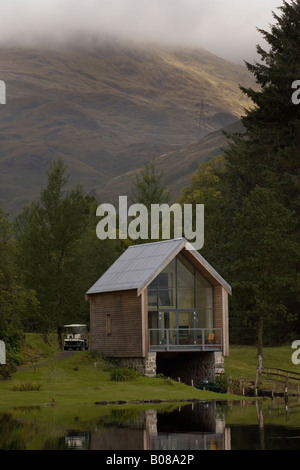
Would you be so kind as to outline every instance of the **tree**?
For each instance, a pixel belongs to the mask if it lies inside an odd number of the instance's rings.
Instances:
[[[245,341],[250,330],[252,342],[256,340],[260,354],[264,343],[281,343],[295,335],[295,327],[300,325],[299,311],[300,289],[299,269],[300,261],[299,243],[300,169],[300,106],[292,103],[292,83],[300,77],[300,64],[298,58],[300,43],[300,0],[282,3],[281,16],[274,15],[276,23],[271,29],[270,33],[260,30],[270,47],[266,52],[257,45],[261,60],[253,65],[245,63],[256,79],[257,89],[241,88],[253,103],[242,118],[245,133],[227,135],[229,148],[224,151],[224,162],[220,168],[215,159],[200,167],[192,182],[191,187],[183,193],[184,202],[205,203],[205,241],[203,253],[233,287],[233,295],[230,301],[230,333],[235,332],[233,326],[238,328],[237,341]]]
[[[169,203],[171,195],[170,191],[167,191],[162,184],[163,173],[158,173],[155,166],[154,162],[147,162],[142,170],[140,175],[136,174],[136,178],[131,195],[131,199],[132,203],[139,203],[145,205],[149,211],[151,204],[158,204]]]
[[[82,296],[88,290],[125,250],[128,247],[127,240],[111,239],[100,240],[96,235],[96,227],[99,220],[96,216],[96,211],[98,204],[94,197],[86,196],[85,200],[88,208],[88,213],[85,231],[84,232],[78,245],[79,252],[78,259],[81,262],[80,267],[82,283],[81,292]],[[88,303],[86,303],[86,312],[88,317]]]
[[[17,254],[13,236],[13,232],[11,224],[7,216],[0,206],[0,305],[0,339],[5,342],[6,348],[6,365],[0,366],[0,375],[8,378],[15,369],[15,366],[20,362],[19,351],[22,340],[22,317],[29,310],[35,307],[36,303],[35,291],[25,289],[22,283],[22,277],[18,272],[16,264]]]
[[[200,165],[197,171],[192,177],[190,186],[185,188],[178,200],[180,204],[191,204],[194,206],[201,203],[205,205],[205,230],[204,245],[201,252],[216,268],[220,272],[222,272],[225,254],[222,249],[228,234],[227,229],[227,221],[225,217],[226,204],[225,193],[224,172],[226,171],[224,155],[220,155]]]
[[[258,354],[262,355],[263,345],[266,340],[271,340],[275,329],[277,337],[281,333],[281,340],[285,340],[286,324],[292,322],[296,319],[289,309],[289,299],[296,294],[299,278],[292,268],[294,259],[297,254],[297,246],[291,235],[295,229],[295,219],[290,211],[277,201],[277,196],[269,189],[256,186],[243,202],[243,206],[232,221],[235,230],[226,249],[232,254],[232,260],[228,268],[228,274],[231,278],[234,294],[238,301],[242,324],[246,327],[250,327],[255,331],[258,350]]]
[[[154,162],[147,162],[142,170],[140,175],[136,174],[136,178],[131,195],[131,202],[134,204],[142,204],[147,210],[148,219],[147,220],[147,235],[140,234],[140,238],[135,242],[139,244],[139,240],[144,240],[151,241],[152,226],[151,213],[151,206],[155,204],[159,205],[168,204],[171,198],[171,191],[166,190],[162,182],[163,173],[158,173],[155,166]],[[156,239],[162,236],[161,223],[163,215],[160,213],[155,232],[157,235]],[[171,212],[170,221],[174,215]],[[169,226],[172,226],[171,222]]]
[[[252,100],[253,105],[242,119],[246,133],[228,136],[230,147],[225,153],[227,169],[226,176],[228,209],[226,217],[232,220],[230,236],[232,240],[231,248],[233,261],[230,270],[233,282],[242,283],[247,281],[252,300],[252,305],[241,296],[236,308],[243,309],[243,301],[247,303],[247,319],[256,314],[261,326],[257,327],[259,350],[262,345],[263,323],[278,308],[292,319],[299,310],[300,285],[299,276],[300,255],[299,251],[300,163],[299,153],[300,137],[300,107],[292,103],[292,83],[300,77],[300,65],[298,57],[300,44],[300,0],[289,2],[284,1],[281,9],[281,16],[274,14],[276,22],[271,28],[270,32],[259,30],[269,45],[268,51],[256,46],[262,61],[252,64],[246,63],[247,67],[254,75],[259,86],[258,90],[242,88],[243,92]],[[276,334],[279,342],[279,327]],[[276,325],[283,326],[283,320]],[[273,323],[273,329],[277,326]]]
[[[34,202],[23,210],[16,220],[16,236],[19,253],[19,268],[24,274],[26,286],[36,291],[40,306],[26,318],[25,325],[28,330],[47,331],[62,326],[64,322],[80,320],[82,314],[84,297],[82,290],[82,284],[81,269],[82,261],[79,248],[81,238],[86,228],[88,209],[82,187],[77,187],[68,191],[64,190],[69,178],[65,176],[66,169],[62,161],[58,160],[52,164],[48,172],[48,185],[41,190],[39,202]]]
[[[259,86],[258,90],[241,88],[254,104],[242,119],[246,132],[242,134],[237,134],[229,137],[230,149],[225,152],[229,169],[230,180],[234,194],[239,198],[244,197],[257,185],[273,188],[286,206],[290,207],[299,213],[300,198],[299,193],[300,162],[299,155],[300,133],[300,107],[292,103],[292,83],[300,77],[299,49],[300,45],[300,0],[289,3],[284,1],[281,8],[282,16],[273,15],[277,23],[271,27],[271,32],[259,30],[269,45],[269,50],[265,51],[258,45],[257,50],[261,58],[261,62],[253,64],[246,63],[247,67],[254,75]]]

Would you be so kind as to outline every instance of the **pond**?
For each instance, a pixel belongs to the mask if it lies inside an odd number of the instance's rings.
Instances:
[[[207,402],[203,401],[181,406],[175,404],[153,405],[100,406],[94,405],[67,406],[23,407],[1,410],[0,415],[0,450],[104,450],[108,451],[141,450],[163,451],[232,450],[300,450],[300,400],[289,401],[265,399],[258,401],[246,401],[237,402],[217,401]]]

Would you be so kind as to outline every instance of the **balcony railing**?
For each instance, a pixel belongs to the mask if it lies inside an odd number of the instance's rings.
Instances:
[[[222,329],[214,328],[215,329],[207,328],[198,329],[184,328],[180,328],[176,329],[149,329],[149,350],[154,351],[222,351]]]

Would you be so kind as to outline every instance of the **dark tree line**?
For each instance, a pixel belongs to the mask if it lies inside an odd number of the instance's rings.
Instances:
[[[9,369],[18,362],[18,355],[23,331],[45,333],[56,330],[60,332],[64,324],[72,322],[89,323],[89,306],[85,299],[85,293],[90,287],[115,260],[124,248],[120,242],[108,239],[101,241],[96,237],[96,208],[98,204],[95,199],[85,194],[80,185],[67,191],[68,179],[63,161],[59,160],[53,163],[47,173],[48,179],[47,186],[41,190],[39,199],[25,207],[12,223],[7,215],[0,209],[0,338],[6,342],[8,354]],[[6,370],[1,367],[1,373]]]
[[[205,203],[206,228],[204,253],[233,286],[230,323],[232,340],[236,342],[257,342],[259,354],[264,344],[278,344],[300,335],[299,301],[300,297],[300,279],[299,275],[300,257],[299,229],[300,187],[300,107],[292,103],[292,83],[300,77],[299,51],[300,47],[300,0],[284,3],[279,14],[274,14],[275,23],[269,32],[260,30],[268,45],[267,51],[257,46],[261,60],[253,64],[246,63],[247,68],[253,73],[259,86],[257,90],[242,88],[243,93],[248,96],[253,104],[242,119],[245,132],[227,136],[229,147],[223,155],[200,167],[189,188],[184,191],[181,202]]]

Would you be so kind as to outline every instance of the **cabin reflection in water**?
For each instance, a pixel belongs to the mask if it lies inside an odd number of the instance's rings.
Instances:
[[[176,409],[170,413],[162,413],[155,410],[148,410],[139,414],[139,416],[130,421],[126,420],[122,423],[120,419],[124,410],[116,410],[110,415],[109,424],[96,426],[86,437],[88,441],[88,447],[92,450],[230,450],[230,429],[225,427],[225,420],[222,411],[217,410],[215,402],[204,402],[181,407]],[[87,448],[87,442],[82,442],[82,449]]]

